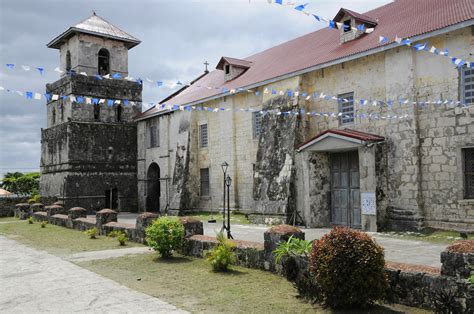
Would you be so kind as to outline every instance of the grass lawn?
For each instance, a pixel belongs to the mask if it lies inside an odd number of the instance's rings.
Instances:
[[[427,230],[423,232],[387,232],[379,233],[383,236],[392,237],[403,239],[410,240],[424,241],[437,244],[450,244],[456,241],[461,239],[459,232],[452,231],[436,230]],[[474,239],[474,234],[468,234],[468,239]]]
[[[205,259],[177,256],[171,259],[158,259],[155,254],[142,254],[137,256],[129,256],[110,259],[84,262],[77,262],[78,265],[111,279],[133,289],[161,299],[178,307],[192,312],[223,313],[334,313],[317,306],[313,306],[304,300],[299,298],[292,284],[284,278],[265,271],[236,267],[229,273],[214,273]],[[423,310],[398,305],[390,306],[385,305],[375,307],[369,310],[360,311],[360,313],[430,313]]]
[[[217,223],[222,223],[222,212],[221,212],[217,210],[214,212],[194,212],[187,216],[195,218],[206,222],[211,219],[213,219],[217,220]],[[244,214],[235,213],[231,212],[230,217],[230,219],[231,223],[236,224],[245,224],[247,225],[251,223],[249,221]]]
[[[52,254],[62,256],[85,251],[94,251],[112,249],[116,249],[143,245],[128,241],[126,246],[120,246],[117,240],[113,238],[109,238],[105,236],[101,236],[96,239],[91,239],[82,232],[66,228],[48,224],[45,228],[41,228],[40,223],[29,224],[28,221],[15,219],[18,222],[1,223],[5,221],[12,221],[7,218],[0,218],[0,230],[0,234],[32,247],[44,250]]]
[[[21,220],[19,218],[15,217],[0,217],[0,222],[20,222]]]

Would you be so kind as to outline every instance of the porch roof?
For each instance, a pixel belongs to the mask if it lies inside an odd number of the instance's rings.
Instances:
[[[381,136],[346,128],[341,130],[335,129],[327,130],[320,133],[311,139],[303,143],[297,147],[297,151],[303,151],[319,143],[332,139],[336,140],[339,143],[343,143],[352,144],[349,146],[342,146],[338,145],[332,148],[330,144],[315,150],[322,151],[328,151],[340,149],[344,149],[351,148],[363,145],[367,143],[374,142],[380,142],[385,140],[385,138]]]

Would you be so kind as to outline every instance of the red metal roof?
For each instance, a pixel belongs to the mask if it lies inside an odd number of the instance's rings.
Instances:
[[[366,142],[378,142],[386,140],[384,137],[368,133],[346,128],[342,130],[334,129],[324,131],[318,134],[314,137],[297,146],[297,149],[317,141],[317,139],[327,134],[334,134],[355,139]]]
[[[379,42],[379,36],[385,36],[393,42],[396,36],[403,38],[408,38],[430,32],[469,20],[474,18],[474,0],[397,0],[389,4],[385,5],[363,14],[377,20],[378,24],[373,32],[362,36],[355,40],[340,44],[339,35],[339,30],[327,28],[316,31],[245,58],[246,61],[252,62],[252,66],[244,73],[233,80],[225,82],[223,70],[214,70],[178,95],[168,100],[169,104],[185,105],[191,103],[198,103],[203,100],[223,93],[224,88],[229,90],[243,88],[309,68],[380,47]],[[160,110],[156,109],[147,111],[147,116],[151,116]]]

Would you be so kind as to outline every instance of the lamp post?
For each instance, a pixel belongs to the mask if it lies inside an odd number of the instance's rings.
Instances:
[[[225,217],[226,199],[226,177],[228,166],[229,166],[227,162],[225,160],[221,165],[221,167],[223,171],[224,176],[223,177],[223,221],[222,232],[227,229],[226,226],[225,221]]]
[[[225,182],[227,189],[227,230],[227,235],[228,239],[233,239],[232,234],[231,236],[230,217],[230,187],[232,180],[228,174],[225,181]]]

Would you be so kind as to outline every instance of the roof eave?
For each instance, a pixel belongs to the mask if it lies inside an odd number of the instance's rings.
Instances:
[[[85,30],[74,27],[71,27],[55,38],[49,43],[47,45],[48,48],[59,49],[63,40],[70,37],[73,34],[77,32],[91,35],[101,37],[103,37],[116,40],[121,41],[125,43],[128,49],[130,49],[136,46],[142,42],[138,39],[136,40],[128,39],[121,37],[111,35],[102,33]]]
[[[357,59],[367,56],[395,48],[401,46],[396,42],[394,42],[383,46],[374,48],[338,59],[333,60],[320,64],[296,71],[292,72],[249,85],[240,87],[241,89],[246,90],[256,88],[282,80],[331,66],[332,66]],[[431,37],[436,36],[474,25],[474,19],[471,19],[426,33],[414,36],[409,38],[413,42],[424,40]],[[198,105],[205,102],[214,100],[225,96],[234,95],[236,93],[226,92],[207,97],[187,103],[186,106]],[[154,117],[151,114],[149,118]]]

